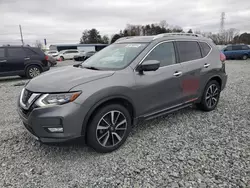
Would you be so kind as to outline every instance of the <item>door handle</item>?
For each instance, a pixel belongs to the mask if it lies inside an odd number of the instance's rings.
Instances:
[[[30,58],[28,57],[26,58],[23,59],[25,60],[30,60]]]
[[[208,68],[210,65],[211,64],[204,64],[204,68]]]
[[[0,63],[8,62],[7,61],[7,60],[1,60]]]
[[[178,71],[176,71],[173,75],[177,77],[178,76],[182,75],[182,72]]]

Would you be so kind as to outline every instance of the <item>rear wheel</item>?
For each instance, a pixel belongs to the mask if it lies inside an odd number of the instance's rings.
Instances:
[[[29,66],[26,70],[26,77],[31,78],[33,78],[41,74],[41,72],[42,72],[40,67],[36,65],[33,65]]]
[[[242,58],[243,60],[247,60],[248,58],[248,56],[247,55],[243,55]]]
[[[197,106],[202,110],[205,111],[211,111],[215,109],[219,101],[221,89],[219,83],[215,80],[211,80],[206,86],[203,93],[201,101]]]
[[[112,104],[103,107],[96,112],[88,126],[87,135],[87,144],[91,147],[98,152],[106,153],[107,152],[111,152],[115,150],[121,146],[126,140],[128,136],[131,129],[131,118],[130,114],[126,108],[121,105],[117,104]]]

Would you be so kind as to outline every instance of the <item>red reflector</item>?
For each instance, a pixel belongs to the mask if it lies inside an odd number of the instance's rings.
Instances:
[[[46,55],[45,58],[47,60],[50,58]]]
[[[221,62],[225,62],[226,61],[226,57],[221,51],[220,56],[220,58]]]

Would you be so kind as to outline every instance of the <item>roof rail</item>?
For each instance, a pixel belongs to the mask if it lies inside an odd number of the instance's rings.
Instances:
[[[121,41],[122,40],[129,39],[134,37],[136,36],[128,36],[126,37],[122,37],[116,40],[115,42]]]
[[[159,34],[154,37],[153,40],[164,37],[169,36],[177,36],[175,35],[180,36],[187,36],[200,37],[204,37],[202,35],[190,33],[161,33],[163,34]]]

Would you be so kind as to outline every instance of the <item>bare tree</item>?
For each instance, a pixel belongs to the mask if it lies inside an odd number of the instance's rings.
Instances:
[[[42,49],[43,47],[43,45],[40,40],[36,40],[35,46],[38,48]]]

